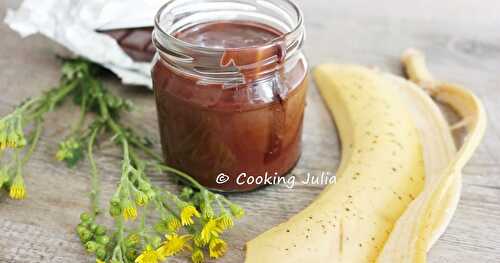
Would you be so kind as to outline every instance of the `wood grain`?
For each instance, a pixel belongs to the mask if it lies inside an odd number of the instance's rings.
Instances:
[[[400,74],[399,54],[407,47],[418,47],[426,52],[431,70],[441,79],[462,84],[470,88],[483,99],[489,115],[489,125],[484,142],[466,168],[461,202],[450,226],[430,253],[429,262],[500,262],[500,21],[500,5],[499,1],[480,2],[470,0],[444,1],[418,1],[409,7],[407,1],[386,0],[380,1],[355,1],[301,0],[300,4],[305,14],[308,36],[305,50],[312,65],[328,61],[366,64]],[[28,199],[16,203],[0,193],[0,262],[16,263],[33,262],[91,262],[92,258],[86,255],[73,231],[80,212],[88,208],[87,193],[89,189],[88,167],[84,163],[71,171],[54,160],[55,143],[65,136],[63,132],[71,125],[67,121],[75,118],[76,114],[68,103],[58,114],[49,115],[41,145],[26,170],[26,181],[29,192]],[[0,28],[0,115],[4,114],[25,97],[38,94],[58,81],[60,65],[54,55],[62,49],[43,37],[36,35],[23,40],[1,23]],[[276,185],[251,193],[230,195],[231,199],[243,205],[248,214],[226,237],[230,242],[230,253],[219,262],[241,262],[243,258],[243,246],[246,241],[304,208],[321,190],[322,186],[296,185],[294,189],[289,189],[284,185]],[[335,172],[340,157],[335,128],[316,90],[312,88],[309,95],[305,123],[303,156],[293,173],[299,177],[308,173]],[[114,92],[132,99],[138,106],[138,110],[126,118],[131,124],[158,139],[154,104],[151,92],[140,87],[122,87],[116,79],[110,78],[107,82]],[[117,153],[109,144],[104,144],[97,152],[98,166],[102,170],[104,198],[108,197],[116,185],[119,172]],[[154,182],[173,190],[177,187],[172,179],[156,173],[152,178]],[[0,2],[0,17],[4,16],[7,7],[17,7],[17,1],[9,0]],[[169,262],[187,262],[186,258],[180,257]]]

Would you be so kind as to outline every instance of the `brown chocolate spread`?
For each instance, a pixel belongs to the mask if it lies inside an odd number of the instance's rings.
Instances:
[[[307,65],[303,57],[287,68],[274,69],[275,73],[262,77],[260,73],[276,68],[276,63],[246,69],[242,67],[241,71],[245,76],[245,83],[228,88],[220,84],[201,83],[199,78],[175,69],[167,60],[160,58],[155,62],[152,72],[153,83],[156,99],[163,152],[166,163],[191,175],[202,184],[212,189],[224,191],[246,191],[254,189],[266,182],[254,179],[267,175],[271,177],[283,176],[294,167],[300,155],[302,127],[307,86]],[[258,48],[283,34],[281,32],[268,26],[248,22],[219,21],[194,25],[174,34],[176,38],[193,45],[214,48],[224,48],[225,52],[220,62],[221,66],[234,66],[247,65],[271,56],[281,56],[280,44],[266,49]],[[222,173],[229,176],[228,182],[217,181],[217,176]]]

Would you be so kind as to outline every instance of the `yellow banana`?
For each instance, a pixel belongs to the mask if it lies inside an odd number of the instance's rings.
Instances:
[[[374,71],[358,66],[323,65],[316,68],[314,74],[318,87],[335,119],[342,143],[342,160],[338,170],[336,184],[328,186],[311,205],[288,221],[266,232],[248,243],[246,261],[250,263],[283,262],[291,263],[296,262],[374,262],[390,233],[394,224],[410,203],[420,192],[424,183],[424,169],[422,148],[418,133],[409,113],[395,91],[398,88]]]

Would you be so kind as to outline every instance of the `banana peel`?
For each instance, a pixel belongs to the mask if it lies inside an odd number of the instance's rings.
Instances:
[[[425,63],[425,58],[421,52],[410,49],[403,56],[403,61],[408,77],[414,82],[420,85],[437,101],[447,104],[461,116],[462,120],[448,129],[455,129],[462,126],[466,128],[467,134],[459,150],[442,170],[435,173],[426,174],[426,178],[431,178],[432,183],[426,185],[423,191],[398,221],[382,251],[378,258],[378,262],[426,262],[426,255],[428,251],[444,231],[449,223],[458,203],[463,168],[479,144],[484,134],[486,127],[486,114],[482,103],[474,94],[458,85],[435,81],[427,69]]]
[[[485,111],[480,101],[468,91],[456,85],[435,81],[427,69],[423,55],[417,51],[408,51],[402,59],[411,82],[400,77],[356,66],[338,65],[322,65],[317,67],[314,73],[318,88],[335,119],[342,144],[342,159],[337,174],[337,184],[328,186],[311,205],[284,223],[271,229],[247,243],[246,262],[350,262],[425,262],[427,252],[444,231],[449,223],[458,203],[461,186],[461,170],[479,144],[486,126]],[[451,127],[432,98],[451,106],[463,119]],[[468,134],[459,150],[454,145],[451,129],[466,127]],[[373,138],[366,133],[396,134],[396,138],[382,139],[377,146],[367,146]],[[388,157],[392,150],[387,142],[402,144],[404,151],[397,154],[398,159]],[[389,162],[392,169],[397,164],[401,165],[397,171],[397,180],[385,171]],[[380,123],[403,123],[404,129],[385,127]],[[385,149],[385,151],[375,150],[375,154],[358,154],[368,149]],[[374,185],[376,177],[383,181],[383,185]],[[425,180],[414,180],[425,173]],[[410,200],[402,200],[402,196],[410,196]],[[383,110],[388,105],[392,107],[391,111]],[[409,137],[402,136],[401,130]],[[362,92],[355,93],[361,87]],[[345,211],[348,205],[351,211]],[[348,212],[355,212],[356,216]]]

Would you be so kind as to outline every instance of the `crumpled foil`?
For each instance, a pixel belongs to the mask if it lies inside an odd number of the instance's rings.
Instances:
[[[124,28],[152,27],[154,23],[154,17],[157,11],[165,1],[157,0],[24,0],[17,10],[8,10],[4,21],[23,37],[38,33],[42,34],[62,45],[78,56],[82,56],[107,68],[119,76],[124,84],[142,85],[152,87],[150,75],[151,64],[144,62],[136,62],[123,51],[115,39],[97,31]]]

